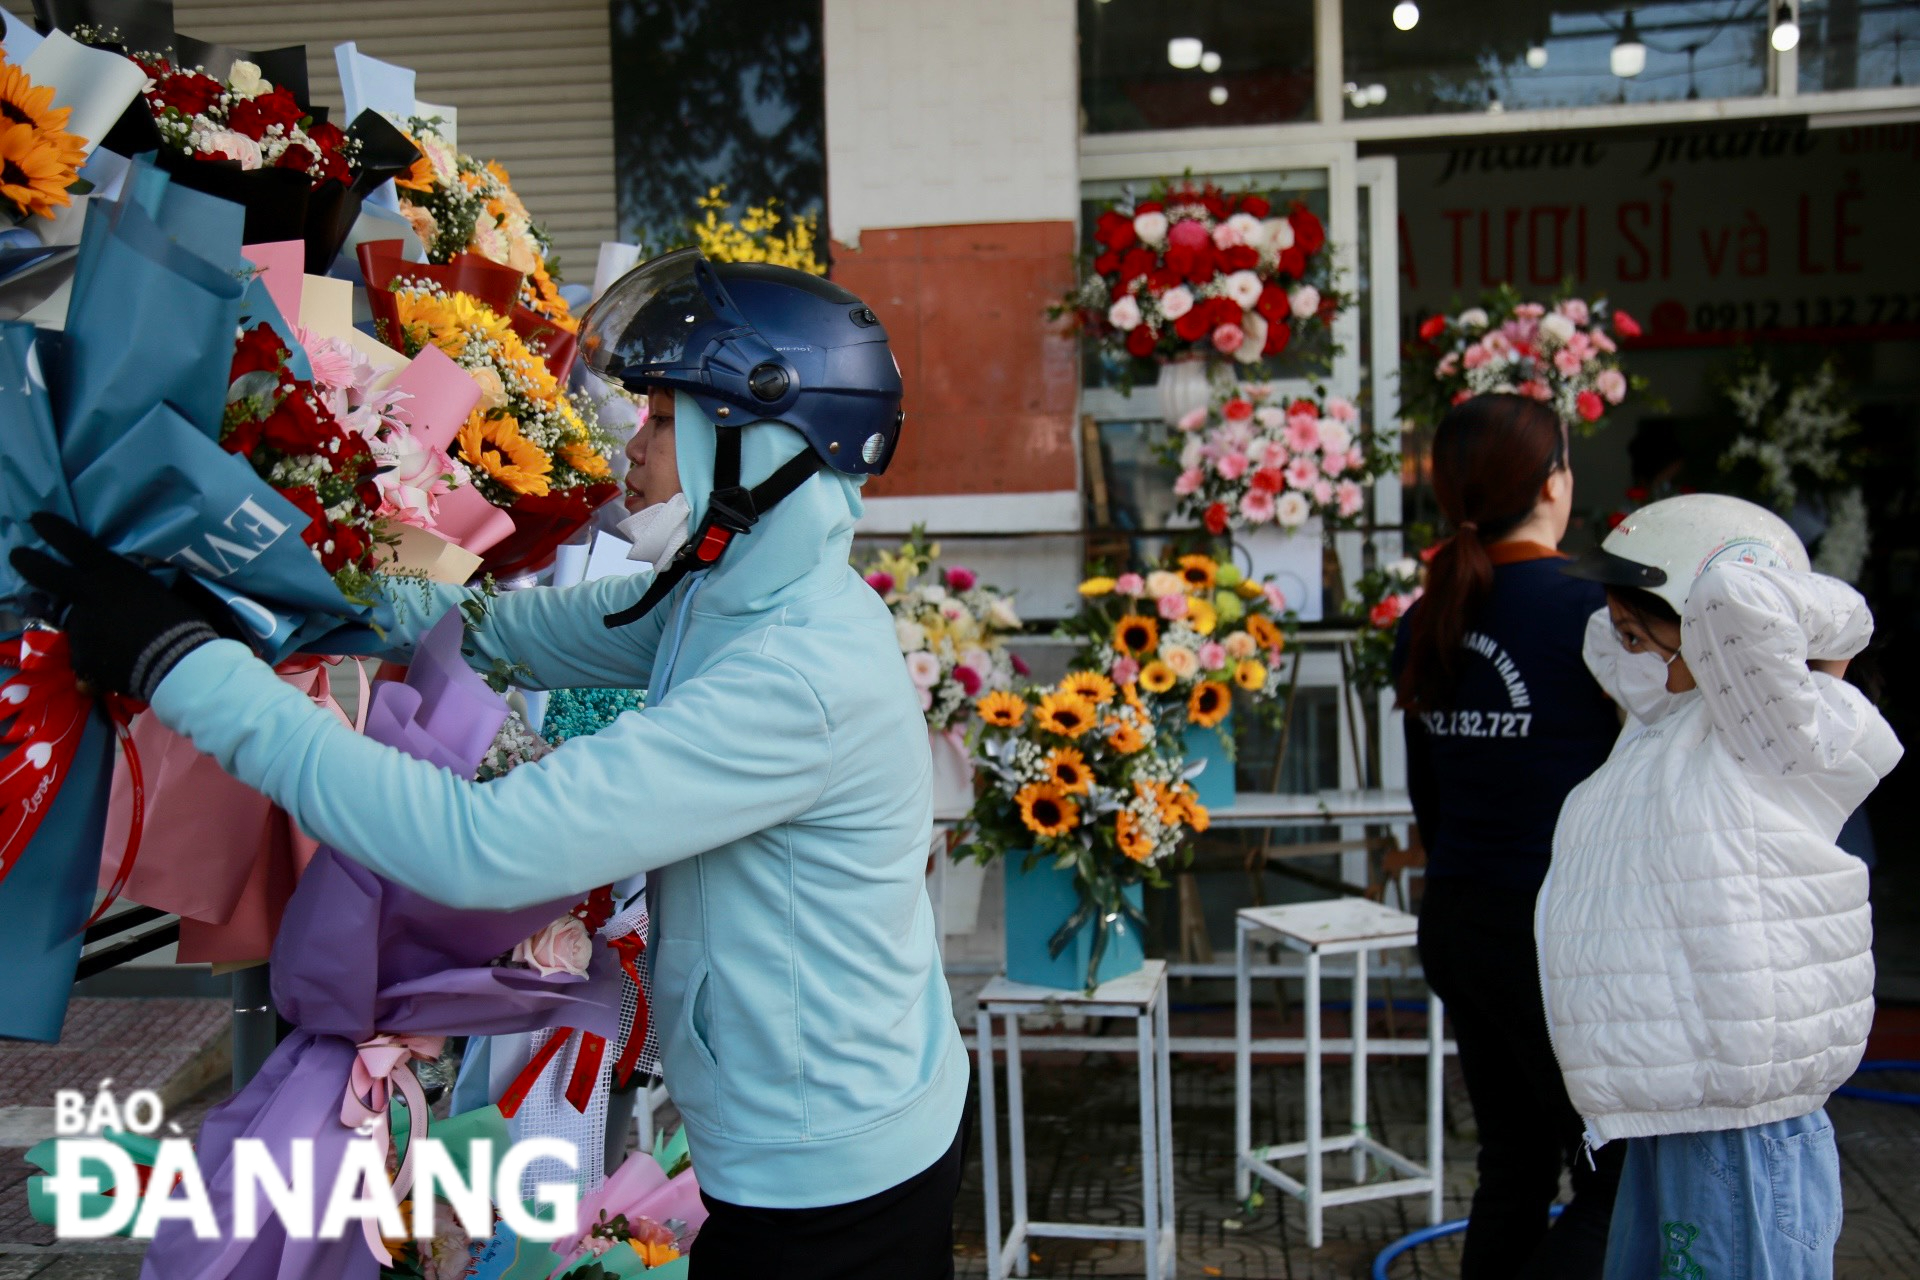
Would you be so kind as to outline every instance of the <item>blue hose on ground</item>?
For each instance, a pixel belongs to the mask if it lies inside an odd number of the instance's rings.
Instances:
[[[1375,1259],[1371,1273],[1371,1280],[1388,1280],[1388,1269],[1392,1261],[1402,1254],[1418,1246],[1446,1236],[1463,1232],[1468,1224],[1468,1219],[1462,1218],[1448,1221],[1417,1230],[1389,1244]],[[1550,1217],[1558,1218],[1564,1210],[1564,1205],[1556,1204],[1550,1207]]]
[[[1848,1084],[1835,1090],[1835,1096],[1913,1106],[1920,1106],[1920,1093],[1876,1089]],[[1878,1071],[1920,1072],[1920,1060],[1876,1060],[1862,1062],[1855,1074]]]

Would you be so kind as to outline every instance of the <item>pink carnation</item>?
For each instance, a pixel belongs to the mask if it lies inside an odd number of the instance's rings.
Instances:
[[[1585,325],[1591,317],[1587,303],[1577,299],[1570,299],[1559,304],[1557,310],[1577,325]]]
[[[1168,240],[1171,245],[1189,249],[1195,249],[1209,243],[1211,239],[1208,228],[1201,222],[1191,219],[1183,219],[1172,226],[1168,234]]]
[[[1257,525],[1269,522],[1273,519],[1275,512],[1275,500],[1273,495],[1261,489],[1252,489],[1242,497],[1239,504],[1240,514],[1249,522]]]
[[[1348,469],[1348,456],[1344,453],[1333,453],[1324,457],[1321,464],[1321,470],[1326,476],[1337,477]]]
[[[1183,594],[1174,594],[1161,597],[1157,603],[1157,610],[1161,618],[1172,621],[1185,618],[1189,612],[1188,597]]]
[[[1189,496],[1197,491],[1201,486],[1204,479],[1204,474],[1201,469],[1196,467],[1187,469],[1181,472],[1174,485],[1174,493],[1178,496]]]
[[[1580,356],[1570,347],[1564,347],[1554,353],[1553,362],[1555,369],[1563,375],[1571,377],[1579,372],[1582,362]]]
[[[1116,683],[1124,685],[1131,683],[1137,679],[1140,673],[1140,664],[1132,657],[1121,657],[1114,662],[1110,668],[1110,676]]]
[[[1346,458],[1348,470],[1358,470],[1365,466],[1365,454],[1361,445],[1357,443],[1350,447]]]
[[[1315,503],[1321,506],[1325,506],[1333,502],[1334,492],[1333,484],[1329,479],[1321,478],[1313,484],[1311,494]]]
[[[1204,425],[1207,419],[1207,409],[1203,406],[1189,411],[1178,420],[1177,427],[1181,432],[1192,432]]]
[[[1286,441],[1289,449],[1295,453],[1307,452],[1319,448],[1320,434],[1317,417],[1309,413],[1290,414],[1287,421]]]
[[[1545,314],[1545,308],[1542,304],[1534,303],[1523,303],[1516,306],[1514,310],[1515,316],[1525,320],[1537,320]]]
[[[1118,594],[1130,597],[1137,597],[1144,593],[1144,579],[1138,573],[1125,573],[1116,578],[1115,589]]]
[[[1226,650],[1221,643],[1211,641],[1201,644],[1198,650],[1199,661],[1204,669],[1217,672],[1225,666],[1227,658]]]
[[[1351,518],[1360,512],[1364,504],[1364,492],[1359,484],[1350,480],[1340,482],[1336,488],[1337,510],[1340,517]]]
[[[1320,477],[1321,469],[1310,457],[1299,456],[1294,458],[1286,469],[1286,480],[1290,488],[1300,490],[1310,490]]]
[[[1211,340],[1214,348],[1224,354],[1231,354],[1239,350],[1246,338],[1244,329],[1239,324],[1227,323],[1218,326],[1213,330]]]
[[[1595,348],[1603,352],[1610,353],[1617,351],[1617,345],[1612,337],[1604,329],[1596,329],[1591,332],[1591,340]]]
[[[1488,363],[1491,358],[1491,354],[1484,343],[1475,343],[1468,346],[1462,355],[1461,362],[1467,370],[1472,370],[1481,367]]]
[[[1244,453],[1230,452],[1217,459],[1214,464],[1215,471],[1222,477],[1231,481],[1240,479],[1248,469],[1248,461]]]
[[[1263,584],[1263,592],[1265,596],[1270,610],[1275,613],[1284,613],[1287,607],[1287,599],[1284,593],[1278,585],[1271,583]]]
[[[1551,399],[1551,390],[1544,382],[1536,379],[1530,379],[1521,383],[1516,389],[1517,394],[1530,397],[1542,401]]]
[[[1352,402],[1341,397],[1332,397],[1327,403],[1327,416],[1343,423],[1352,423],[1358,419],[1358,410]]]
[[[1596,379],[1596,388],[1609,404],[1620,404],[1626,395],[1627,385],[1624,375],[1618,369],[1607,369],[1600,372]]]
[[[958,665],[953,670],[953,677],[960,685],[966,695],[970,698],[978,694],[982,687],[982,680],[980,675],[970,667],[965,665]]]

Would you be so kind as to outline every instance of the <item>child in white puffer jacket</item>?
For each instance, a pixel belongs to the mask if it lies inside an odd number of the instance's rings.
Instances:
[[[1589,624],[1588,665],[1633,717],[1606,764],[1568,797],[1557,826],[1551,870],[1536,904],[1536,934],[1551,1040],[1590,1143],[1629,1141],[1608,1247],[1608,1280],[1667,1275],[1754,1280],[1829,1277],[1841,1215],[1837,1152],[1823,1103],[1858,1065],[1873,1015],[1868,870],[1833,844],[1841,825],[1903,753],[1889,726],[1862,694],[1838,678],[1873,632],[1865,601],[1847,584],[1809,572],[1805,549],[1783,521],[1755,505],[1709,494],[1657,502],[1633,514],[1570,572],[1606,583],[1610,606]]]

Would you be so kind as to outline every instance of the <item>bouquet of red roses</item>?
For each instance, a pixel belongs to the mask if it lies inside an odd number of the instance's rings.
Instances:
[[[1065,303],[1088,333],[1132,357],[1168,361],[1191,355],[1220,353],[1247,364],[1285,351],[1294,338],[1329,327],[1341,301],[1331,284],[1331,267],[1324,229],[1318,217],[1298,201],[1278,216],[1269,198],[1254,191],[1227,192],[1212,184],[1158,186],[1150,198],[1127,208],[1111,204],[1099,214],[1094,231],[1097,253],[1081,286]]]
[[[197,68],[178,67],[162,55],[141,52],[133,57],[150,78],[144,96],[164,146],[194,159],[235,161],[243,171],[277,167],[307,174],[314,184],[330,179],[345,183],[352,180],[351,157],[355,149],[343,129],[315,117],[286,87],[268,83],[255,63],[235,61],[224,82]]]

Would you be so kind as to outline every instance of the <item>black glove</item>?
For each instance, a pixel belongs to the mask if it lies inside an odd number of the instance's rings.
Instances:
[[[186,593],[171,589],[143,567],[107,548],[87,533],[57,515],[41,512],[29,520],[36,534],[67,559],[63,562],[34,549],[16,548],[9,557],[14,568],[23,577],[67,606],[60,625],[67,634],[75,673],[97,692],[123,693],[148,702],[166,674],[192,650],[219,637],[206,609]]]

